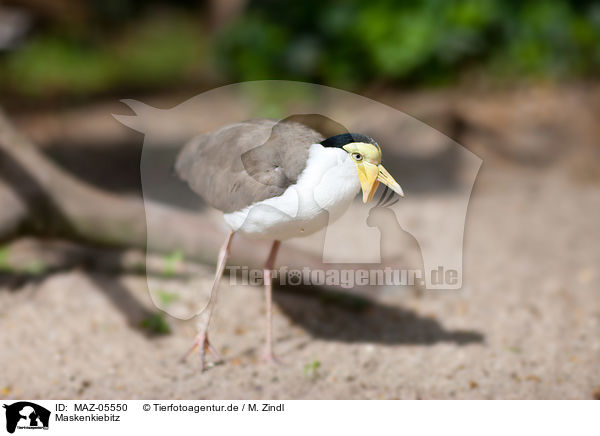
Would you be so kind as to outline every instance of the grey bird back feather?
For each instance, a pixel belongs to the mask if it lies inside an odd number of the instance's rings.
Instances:
[[[266,119],[257,119],[226,125],[215,131],[195,137],[183,147],[176,159],[175,170],[179,177],[188,183],[190,188],[212,206],[226,213],[242,209],[256,202],[280,195],[290,186],[295,184],[306,165],[309,147],[324,140],[320,133],[305,125],[294,121],[277,121]]]

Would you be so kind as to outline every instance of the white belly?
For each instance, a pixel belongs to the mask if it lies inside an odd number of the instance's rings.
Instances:
[[[258,202],[241,210],[224,215],[225,222],[234,230],[254,238],[280,240],[309,235],[321,229],[344,213],[360,189],[360,184],[355,165],[344,150],[336,148],[326,148],[314,143],[309,150],[309,155],[306,167],[295,185],[290,186],[281,196]]]

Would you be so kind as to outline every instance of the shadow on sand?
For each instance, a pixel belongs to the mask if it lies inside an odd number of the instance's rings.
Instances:
[[[412,310],[386,305],[347,293],[318,291],[313,288],[305,289],[287,287],[278,289],[273,293],[275,303],[291,321],[307,330],[312,337],[323,339],[354,343],[358,342],[388,344],[423,344],[428,345],[440,342],[450,342],[460,345],[485,342],[483,334],[473,330],[447,330],[435,319],[419,315]]]

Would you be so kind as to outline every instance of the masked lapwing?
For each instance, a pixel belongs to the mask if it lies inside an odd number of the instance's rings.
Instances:
[[[403,192],[400,186],[381,164],[382,151],[374,139],[362,134],[344,133],[325,138],[322,134],[302,123],[286,120],[278,122],[266,119],[258,119],[226,125],[216,131],[198,136],[183,147],[176,160],[175,169],[179,177],[208,204],[223,212],[224,220],[230,230],[219,252],[216,273],[207,308],[207,316],[201,317],[199,331],[189,352],[198,347],[200,351],[201,365],[204,370],[206,349],[220,359],[208,338],[208,327],[216,301],[217,289],[229,255],[234,234],[239,233],[249,237],[273,241],[264,269],[264,284],[266,295],[266,312],[267,322],[265,360],[276,361],[272,348],[271,320],[272,316],[272,272],[281,241],[311,234],[321,229],[345,212],[361,189],[363,202],[371,201],[380,182],[402,197]]]

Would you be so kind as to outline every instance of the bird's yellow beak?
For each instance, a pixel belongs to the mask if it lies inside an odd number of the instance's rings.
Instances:
[[[398,194],[403,197],[404,195],[402,188],[383,166],[383,165],[365,161],[357,165],[358,174],[361,185],[363,196],[363,203],[372,201],[374,195],[380,182],[382,183]]]
[[[377,189],[379,183],[382,183],[390,188],[394,192],[403,197],[404,195],[402,188],[381,164],[381,151],[377,145],[365,143],[357,142],[345,145],[343,149],[347,151],[356,165],[363,194],[363,203],[371,201]]]

